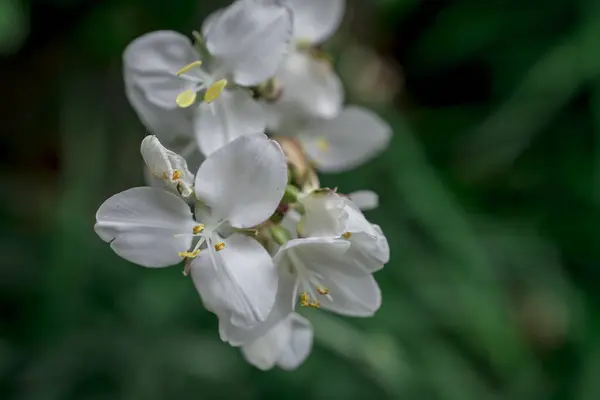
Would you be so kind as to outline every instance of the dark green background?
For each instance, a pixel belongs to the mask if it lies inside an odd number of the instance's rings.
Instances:
[[[354,320],[315,311],[303,312],[316,326],[314,351],[304,365],[292,374],[277,370],[263,373],[246,364],[237,350],[219,342],[215,317],[203,309],[191,281],[182,277],[179,267],[150,271],[122,261],[93,233],[94,213],[105,197],[142,183],[139,143],[145,132],[125,100],[121,79],[121,52],[135,36],[156,29],[174,29],[186,33],[198,28],[204,16],[225,2],[204,0],[0,0],[0,95],[2,99],[0,147],[0,317],[0,398],[36,400],[91,399],[282,399],[579,399],[600,399],[600,140],[600,3],[595,0],[351,0],[347,17],[337,36],[328,44],[348,89],[349,100],[372,107],[388,119],[395,132],[390,148],[378,159],[350,173],[323,177],[323,183],[347,192],[368,187],[380,193],[382,207],[368,214],[388,235],[393,259],[376,277],[383,291],[383,306],[373,319]],[[371,54],[357,51],[358,45],[373,49]]]

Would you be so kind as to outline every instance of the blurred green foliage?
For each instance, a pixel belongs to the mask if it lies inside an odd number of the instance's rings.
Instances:
[[[2,154],[0,305],[0,399],[51,400],[55,399],[272,398],[351,399],[358,398],[439,399],[600,399],[600,245],[600,3],[594,0],[405,0],[351,1],[344,26],[328,48],[336,55],[352,101],[374,107],[392,123],[395,133],[390,147],[380,158],[350,173],[323,177],[323,184],[340,190],[373,189],[381,195],[381,207],[367,214],[386,231],[392,251],[392,261],[376,276],[383,291],[384,305],[374,319],[346,319],[315,311],[304,313],[316,325],[316,347],[306,363],[294,374],[281,371],[260,372],[246,364],[237,350],[219,342],[215,317],[203,309],[193,286],[176,268],[148,271],[121,260],[92,231],[97,206],[111,194],[142,183],[138,146],[144,131],[124,98],[120,73],[121,51],[135,36],[154,29],[196,30],[203,17],[226,1],[163,0],[39,0],[35,1],[1,0],[0,9],[1,84],[5,106],[0,147]],[[358,44],[374,49],[367,58],[343,57]],[[403,87],[382,100],[394,81]],[[387,67],[388,74],[370,65],[377,60]]]

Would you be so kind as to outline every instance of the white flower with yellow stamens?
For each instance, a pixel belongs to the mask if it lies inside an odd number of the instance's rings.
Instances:
[[[249,91],[238,86],[255,86],[274,74],[286,52],[292,32],[291,11],[277,0],[259,1],[238,0],[211,19],[204,36],[202,44],[208,53],[206,59],[200,60],[200,55],[187,37],[171,31],[160,31],[147,34],[137,39],[127,47],[124,58],[128,86],[136,88],[135,96],[129,96],[135,110],[148,110],[148,105],[176,112],[194,127],[188,133],[196,136],[201,151],[207,155],[240,136],[264,131],[265,123],[261,108],[253,99]],[[186,114],[176,108],[191,109]],[[198,93],[202,101],[197,102]],[[149,123],[150,119],[146,118],[144,122]],[[198,107],[190,107],[198,103]]]
[[[184,197],[188,197],[193,193],[194,175],[189,171],[186,160],[178,154],[168,149],[162,145],[156,136],[152,135],[148,135],[143,140],[140,149],[143,158],[152,177],[160,181],[167,189],[175,191]]]
[[[381,296],[379,288],[371,273],[353,261],[352,255],[349,251],[351,246],[348,240],[342,238],[324,237],[311,237],[305,238],[293,239],[282,245],[273,259],[282,276],[291,276],[294,283],[293,289],[283,301],[293,305],[298,301],[302,307],[323,308],[343,315],[359,317],[365,317],[373,315],[381,305]],[[283,304],[274,306],[278,308],[287,306]]]
[[[270,217],[282,198],[287,181],[287,167],[283,153],[277,143],[270,140],[263,134],[245,136],[237,139],[215,152],[203,162],[196,175],[194,189],[196,197],[202,205],[197,206],[194,218],[187,204],[179,197],[166,191],[153,188],[134,188],[113,196],[103,203],[97,212],[95,230],[102,239],[109,243],[114,251],[123,258],[146,267],[165,267],[179,263],[184,258],[191,259],[192,276],[204,302],[211,310],[227,313],[230,322],[235,326],[251,327],[265,320],[273,307],[278,285],[278,275],[270,255],[256,240],[241,233],[225,234],[231,228],[247,228],[260,224]]]
[[[276,366],[289,371],[297,369],[304,361],[308,356],[312,348],[313,338],[313,330],[312,325],[309,321],[298,314],[292,313],[269,330],[264,335],[241,347],[242,354],[247,361],[251,364],[262,370],[268,370]]]
[[[368,221],[357,206],[348,198],[337,194],[332,191],[317,191],[299,198],[304,209],[304,213],[299,224],[299,231],[303,236],[312,237],[330,237],[346,239],[351,245],[348,253],[353,263],[368,272],[374,272],[382,268],[389,260],[389,246],[387,240],[380,227]]]
[[[290,119],[295,120],[307,117],[328,119],[334,117],[340,113],[344,100],[344,92],[342,83],[334,70],[328,57],[314,48],[327,40],[337,29],[342,19],[345,7],[345,0],[287,0],[287,4],[292,10],[294,18],[294,36],[295,42],[292,50],[279,69],[275,77],[275,85],[278,95],[275,101],[264,103],[263,107],[265,111],[269,128],[278,131],[286,130]]]

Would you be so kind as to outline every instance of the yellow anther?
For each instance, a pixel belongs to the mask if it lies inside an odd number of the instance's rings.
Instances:
[[[303,291],[300,295],[300,305],[303,307],[320,308],[320,302],[318,301],[311,301],[311,299],[308,293]]]
[[[224,249],[225,248],[225,244],[224,242],[220,242],[216,244],[215,243],[214,247],[216,251],[220,251]]]
[[[171,178],[172,181],[176,181],[182,178],[183,176],[183,172],[180,171],[180,170],[174,169]]]
[[[193,258],[197,257],[201,250],[197,249],[195,251],[191,252],[180,252],[177,254],[181,257],[186,258]]]
[[[205,226],[203,225],[205,224],[200,224],[193,227],[193,233],[196,235],[204,231]]]
[[[199,67],[202,65],[202,61],[195,61],[191,63],[181,68],[181,69],[176,72],[176,75],[181,75],[193,69],[194,68]]]
[[[189,89],[179,94],[176,99],[176,104],[181,108],[186,108],[190,106],[195,102],[196,96],[196,92],[193,91]]]
[[[316,286],[318,287],[316,289],[319,294],[324,295],[328,295],[329,291],[328,288],[320,286]]]
[[[327,139],[321,137],[316,140],[316,145],[318,149],[322,152],[326,152],[329,151],[330,147],[330,143],[327,140]]]
[[[228,83],[226,79],[222,79],[212,84],[206,91],[204,96],[204,100],[206,103],[210,103],[217,99],[221,94],[225,88],[227,84]]]
[[[310,305],[310,297],[308,293],[306,292],[302,292],[300,296],[300,303],[302,307],[309,307]]]
[[[346,239],[350,239],[352,237],[352,233],[350,232],[346,232],[341,235],[341,236],[345,238]]]

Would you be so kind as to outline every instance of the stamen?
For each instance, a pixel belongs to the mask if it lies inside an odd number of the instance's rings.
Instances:
[[[321,152],[325,152],[329,151],[330,147],[330,145],[328,141],[324,138],[321,137],[316,140],[316,145],[319,151],[320,150]]]
[[[174,169],[171,178],[172,181],[176,181],[182,178],[183,176],[183,172],[177,169]]]
[[[350,239],[352,237],[352,233],[350,232],[346,232],[341,235],[341,236],[345,238],[346,239]]]
[[[302,307],[319,308],[320,308],[320,302],[317,300],[311,301],[310,296],[307,292],[302,292],[300,296],[300,304]]]
[[[186,258],[193,258],[197,257],[200,252],[200,249],[197,249],[192,252],[180,252],[177,254],[181,257]]]
[[[216,244],[215,243],[214,247],[216,251],[220,251],[224,249],[225,248],[225,244],[224,242],[220,242]]]
[[[183,67],[175,73],[179,76],[193,69],[194,68],[200,67],[202,65],[202,61],[198,61],[200,60],[196,61],[195,61]]]
[[[203,225],[205,224],[200,224],[193,227],[193,233],[196,235],[204,231],[205,226]]]
[[[328,288],[321,286],[317,286],[317,288],[316,289],[319,294],[323,295],[327,295],[329,292]]]
[[[310,304],[310,298],[308,293],[306,292],[302,292],[300,296],[300,303],[302,307],[308,307]]]
[[[204,97],[204,101],[207,103],[211,103],[217,99],[221,94],[225,88],[227,84],[228,83],[226,79],[222,79],[212,84],[206,91]]]
[[[189,89],[179,94],[176,99],[176,104],[181,108],[186,108],[190,106],[195,102],[196,96],[196,92],[193,91]]]

